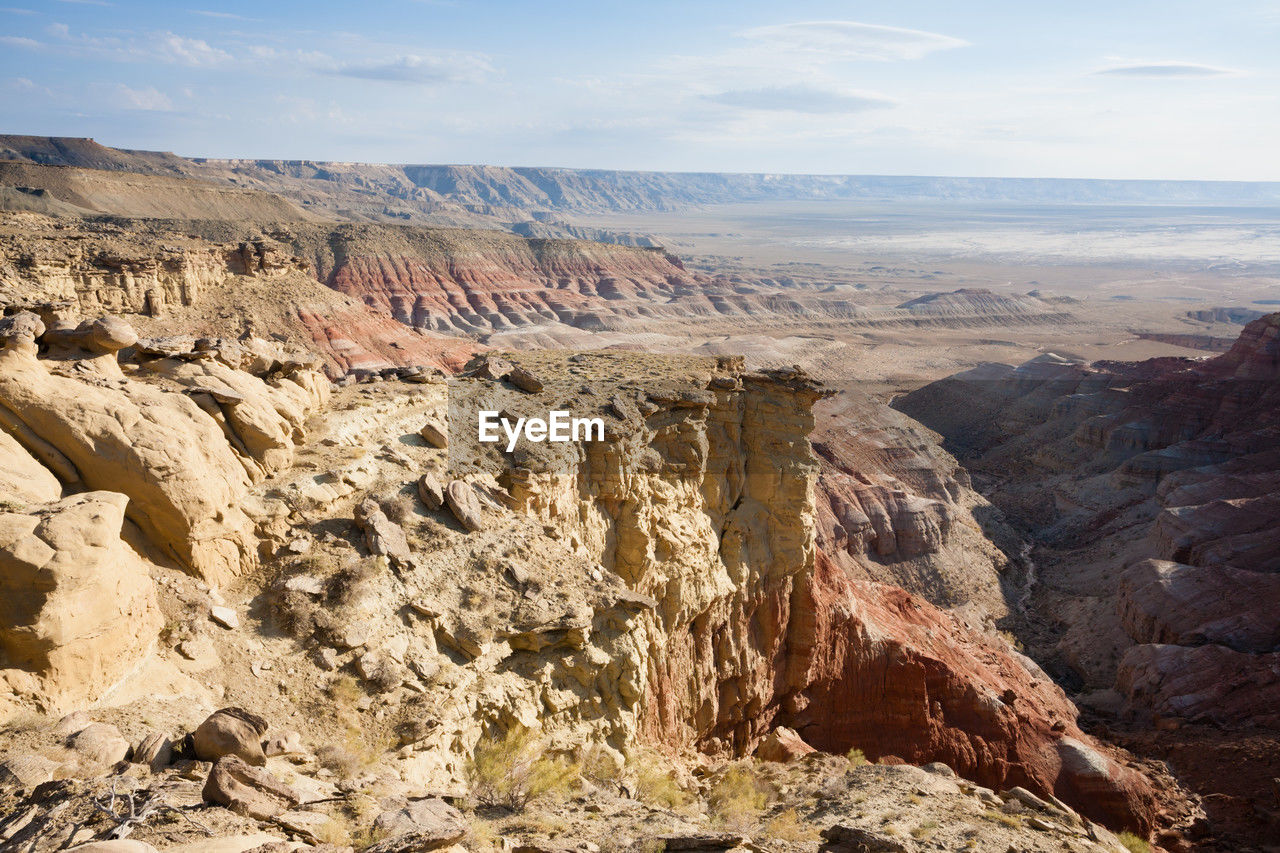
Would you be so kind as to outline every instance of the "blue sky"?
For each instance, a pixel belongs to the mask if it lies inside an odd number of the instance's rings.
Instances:
[[[615,3],[383,0],[344,3],[100,0],[1,1],[0,53],[0,130],[93,137],[105,144],[202,156],[728,171],[1280,180],[1280,0],[1120,2],[776,2],[700,0]]]

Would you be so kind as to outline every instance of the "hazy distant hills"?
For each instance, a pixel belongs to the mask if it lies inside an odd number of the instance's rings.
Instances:
[[[393,165],[304,161],[188,159],[169,153],[113,149],[89,139],[0,135],[0,160],[160,175],[185,175],[280,193],[313,207],[353,206],[367,213],[406,218],[401,206],[417,210],[458,206],[485,215],[507,207],[531,211],[656,211],[719,203],[812,200],[861,200],[999,202],[1050,204],[1151,204],[1280,205],[1280,182],[1140,181],[1018,178],[907,177],[901,176],[649,172],[455,165]],[[349,196],[343,199],[323,198],[335,192]]]

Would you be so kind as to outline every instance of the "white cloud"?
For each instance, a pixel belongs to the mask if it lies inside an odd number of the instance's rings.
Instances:
[[[154,87],[147,87],[139,89],[134,89],[120,83],[114,90],[114,101],[121,107],[128,110],[168,112],[173,110],[173,105],[169,97]]]
[[[449,82],[476,82],[490,74],[493,69],[485,58],[477,54],[461,53],[430,55],[402,55],[374,62],[343,64],[332,70],[332,74],[360,79],[400,83],[427,84]]]
[[[705,99],[723,105],[755,110],[778,111],[789,111],[816,114],[852,113],[895,106],[895,100],[877,94],[826,89],[802,84],[794,85],[732,90],[704,96]]]
[[[1160,79],[1232,77],[1243,76],[1245,72],[1234,69],[1193,62],[1128,62],[1110,66],[1094,72],[1095,75]]]
[[[232,13],[209,10],[188,10],[191,14],[210,18],[227,20],[242,21],[256,21],[261,19],[252,18]]]
[[[848,21],[810,21],[757,27],[738,33],[741,37],[769,43],[776,48],[851,60],[876,60],[881,61],[918,59],[936,51],[968,46],[968,42],[951,36],[918,30]]]
[[[5,44],[14,47],[19,47],[29,49],[38,49],[42,47],[42,43],[33,39],[25,37],[7,36],[0,36],[0,44]]]
[[[232,60],[231,54],[218,48],[213,47],[203,40],[183,37],[169,32],[156,34],[154,46],[159,58],[194,67],[217,65]]]

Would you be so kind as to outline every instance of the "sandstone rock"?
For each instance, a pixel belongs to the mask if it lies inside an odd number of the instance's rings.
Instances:
[[[364,533],[366,545],[374,555],[387,557],[394,567],[400,568],[411,564],[412,554],[403,529],[388,518],[374,499],[366,497],[356,508],[355,521]]]
[[[84,766],[104,770],[124,760],[129,752],[130,746],[115,726],[103,723],[94,723],[67,738],[67,746],[76,753]]]
[[[503,359],[489,355],[479,356],[479,362],[472,372],[472,375],[482,378],[497,381],[507,378],[515,366]]]
[[[910,849],[906,844],[891,837],[850,825],[838,823],[822,831],[821,836],[825,842],[820,849],[834,853],[907,853]]]
[[[26,679],[25,689],[44,698],[52,710],[97,700],[150,652],[163,621],[147,565],[121,538],[128,498],[116,492],[87,492],[41,506],[37,515],[0,513],[0,645],[7,668],[0,673]]]
[[[506,376],[507,381],[519,389],[527,393],[537,393],[542,391],[545,383],[533,373],[522,367],[516,366]]]
[[[1148,644],[1131,647],[1119,663],[1117,686],[1132,711],[1144,710],[1161,716],[1193,721],[1210,721],[1226,728],[1247,723],[1268,727],[1280,726],[1280,653],[1252,654],[1238,652],[1221,645],[1185,646]]]
[[[666,851],[704,851],[729,850],[738,847],[746,840],[745,836],[730,832],[711,832],[694,834],[672,834],[659,836],[658,840],[662,842]]]
[[[129,839],[95,841],[65,849],[79,853],[157,853],[157,848],[145,842]]]
[[[285,731],[268,738],[263,745],[263,753],[268,757],[303,754],[307,751],[303,745],[301,735],[295,731]]]
[[[425,440],[428,446],[439,449],[444,449],[448,447],[448,433],[431,421],[422,426],[419,431],[420,436]]]
[[[791,762],[816,751],[803,740],[794,730],[781,726],[776,728],[757,746],[755,754],[760,760],[782,763]]]
[[[11,341],[32,344],[46,332],[46,326],[37,314],[26,311],[22,311],[12,315],[0,316],[0,342],[7,344]]]
[[[238,616],[235,610],[229,607],[216,605],[211,607],[210,612],[210,619],[223,628],[231,630],[237,629],[240,625]]]
[[[375,831],[389,846],[374,845],[377,849],[386,851],[431,850],[451,845],[461,840],[467,834],[468,824],[460,812],[439,798],[427,798],[412,801],[402,807],[381,813],[374,823]]]
[[[35,753],[13,756],[0,763],[0,793],[22,789],[29,790],[52,779],[58,764]]]
[[[238,814],[260,820],[267,820],[287,811],[299,803],[300,799],[294,790],[260,767],[251,766],[235,755],[226,754],[217,761],[209,775],[202,792],[203,799],[207,802],[223,806]]]
[[[453,480],[448,485],[445,491],[445,500],[451,512],[466,531],[478,531],[484,526],[484,514],[473,486],[463,480]]]
[[[429,510],[438,510],[444,505],[444,488],[433,472],[428,471],[420,477],[417,487],[419,498]]]
[[[136,764],[146,765],[154,772],[159,772],[169,765],[172,759],[172,740],[167,736],[157,732],[151,732],[142,737],[131,753],[131,761]]]
[[[1127,633],[1137,643],[1159,643],[1191,646],[1214,643],[1244,652],[1265,653],[1280,647],[1280,621],[1274,617],[1275,602],[1280,601],[1280,575],[1240,570],[1225,566],[1191,566],[1159,560],[1144,560],[1128,568],[1122,576],[1119,589],[1118,608]]]
[[[195,754],[200,760],[215,762],[228,755],[235,756],[252,765],[261,766],[266,764],[261,742],[269,726],[266,720],[240,708],[230,707],[214,712],[192,734]]]

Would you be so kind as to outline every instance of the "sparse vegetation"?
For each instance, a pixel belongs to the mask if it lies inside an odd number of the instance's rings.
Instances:
[[[819,838],[818,830],[811,825],[805,823],[794,808],[789,808],[767,821],[764,828],[764,834],[766,838],[781,841],[795,843],[816,843]]]
[[[1129,831],[1124,831],[1118,834],[1118,839],[1123,846],[1131,853],[1151,853],[1151,846],[1146,840]]]
[[[714,784],[708,796],[708,803],[714,824],[734,829],[746,829],[758,820],[768,801],[767,791],[755,772],[754,767],[748,763],[739,763],[729,768]]]
[[[635,797],[646,804],[672,809],[685,808],[690,803],[691,797],[680,785],[666,760],[650,750],[639,750],[631,756],[628,763],[630,770],[635,774]]]
[[[918,840],[922,840],[931,836],[939,827],[939,823],[935,820],[926,820],[911,830],[912,837]]]
[[[510,729],[501,739],[481,740],[466,768],[472,798],[481,806],[505,808],[520,812],[532,801],[546,797],[566,794],[579,784],[582,773],[581,766],[563,759],[544,755],[542,743],[530,729],[521,726]]]
[[[855,747],[850,749],[847,754],[847,758],[851,767],[856,768],[870,763],[861,749]]]
[[[1022,819],[1016,815],[1012,815],[1001,812],[994,809],[988,809],[981,813],[982,818],[989,821],[1009,828],[1016,829],[1023,827]]]

